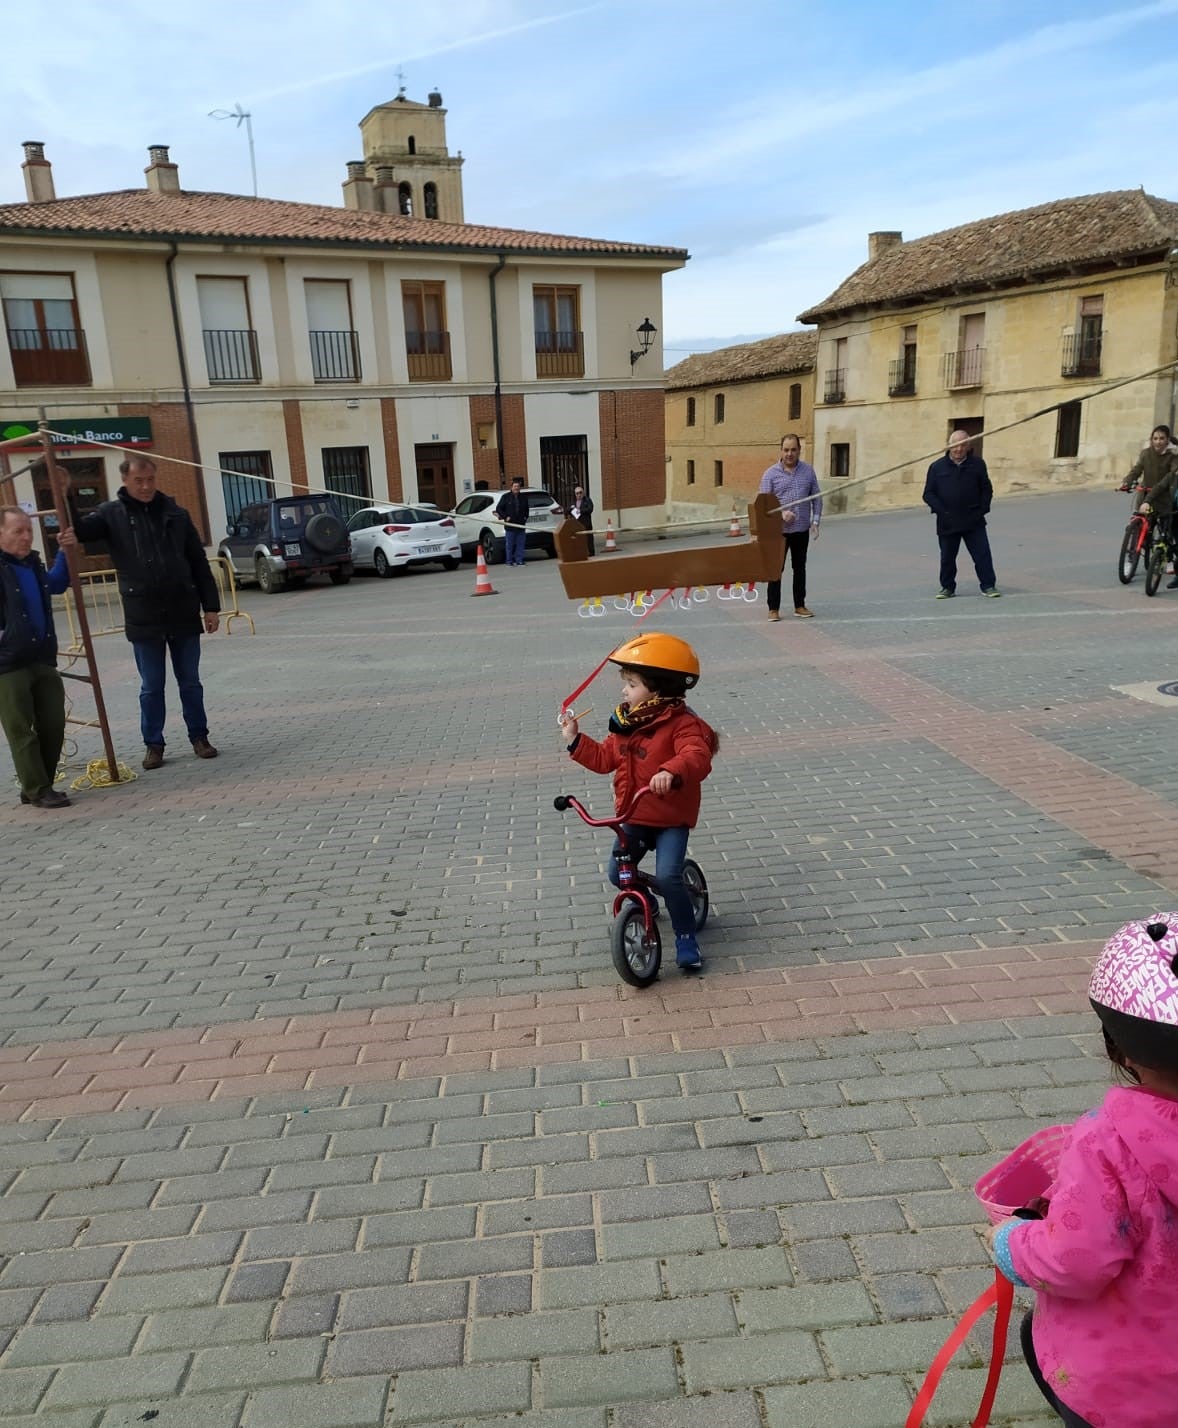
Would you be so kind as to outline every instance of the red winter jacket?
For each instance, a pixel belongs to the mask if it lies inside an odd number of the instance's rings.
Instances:
[[[627,821],[655,827],[695,827],[701,803],[701,782],[709,775],[718,740],[712,728],[684,704],[675,704],[660,712],[652,721],[625,734],[611,732],[599,743],[581,732],[569,752],[574,761],[599,774],[614,773],[615,810],[625,809],[634,793],[662,769],[672,773],[679,781],[667,795],[647,794]]]

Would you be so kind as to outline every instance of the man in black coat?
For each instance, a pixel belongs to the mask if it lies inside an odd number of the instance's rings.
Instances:
[[[505,558],[507,566],[521,566],[525,565],[526,545],[526,534],[525,530],[530,508],[528,500],[523,493],[521,477],[512,478],[509,491],[500,497],[495,508],[495,514],[505,522]]]
[[[585,492],[583,487],[578,485],[574,490],[572,503],[568,509],[567,514],[581,525],[583,529],[591,533],[586,536],[588,555],[595,556],[595,539],[592,533],[594,502]]]
[[[940,588],[936,599],[952,598],[956,592],[957,556],[963,540],[974,563],[982,593],[991,598],[1000,597],[984,520],[991,507],[993,493],[985,462],[971,451],[971,437],[961,429],[950,434],[947,454],[929,466],[922,499],[936,515],[936,528],[940,546]]]
[[[117,576],[124,612],[126,636],[131,643],[140,677],[141,730],[145,746],[144,769],[156,769],[164,762],[165,674],[168,655],[176,678],[186,727],[195,754],[203,759],[216,758],[218,750],[211,745],[199,673],[201,631],[215,633],[219,625],[220,600],[202,542],[188,513],[157,488],[156,464],[140,453],[123,460],[119,469],[125,483],[115,497],[78,521],[77,536],[82,541],[106,541]]]

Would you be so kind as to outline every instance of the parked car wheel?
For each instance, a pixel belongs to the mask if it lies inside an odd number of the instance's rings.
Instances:
[[[352,579],[353,571],[351,567],[337,567],[329,570],[329,576],[332,584],[337,585],[346,585]]]
[[[553,559],[557,558],[557,553],[554,542],[549,542],[544,546],[546,554],[549,559]]]
[[[486,563],[490,565],[498,563],[503,560],[505,547],[495,536],[491,530],[485,528],[480,536],[479,544],[481,545]]]
[[[264,557],[258,557],[255,563],[255,572],[258,584],[262,592],[271,594],[281,592],[285,585],[285,579],[282,573],[276,572]]]
[[[392,568],[383,550],[377,549],[374,555],[374,567],[377,575],[383,578],[388,578],[392,573]]]
[[[461,563],[460,559],[453,557],[445,557],[441,562],[444,568],[448,571],[458,570]]]

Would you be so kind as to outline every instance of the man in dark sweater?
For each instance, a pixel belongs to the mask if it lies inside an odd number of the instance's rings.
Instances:
[[[525,565],[526,541],[525,527],[529,513],[529,502],[522,490],[522,480],[518,477],[511,480],[510,490],[500,497],[495,508],[495,514],[506,523],[505,528],[505,558],[507,566],[521,566]]]
[[[124,484],[114,498],[79,520],[76,534],[81,541],[107,541],[123,604],[126,636],[131,643],[141,680],[140,705],[145,769],[156,769],[164,762],[165,674],[169,655],[178,686],[183,716],[194,753],[202,759],[216,758],[218,750],[211,745],[199,673],[201,631],[215,633],[219,625],[219,597],[202,542],[187,512],[157,488],[156,464],[140,453],[120,463]]]
[[[986,517],[991,507],[993,493],[985,462],[970,450],[970,435],[960,429],[950,434],[947,454],[929,466],[922,499],[936,515],[936,529],[940,546],[940,588],[936,599],[952,598],[956,592],[957,556],[963,540],[974,563],[982,593],[991,598],[999,597],[986,528]]]
[[[21,802],[44,810],[68,807],[71,800],[53,787],[64,739],[65,709],[63,681],[56,668],[57,643],[50,596],[64,592],[70,582],[65,553],[61,549],[48,573],[34,550],[31,518],[17,507],[0,507],[0,719],[21,788]]]

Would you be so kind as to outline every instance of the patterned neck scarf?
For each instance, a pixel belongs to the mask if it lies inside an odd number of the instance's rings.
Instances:
[[[630,708],[620,704],[616,707],[609,721],[610,732],[626,735],[648,724],[666,709],[684,703],[682,698],[655,695],[639,704]]]

